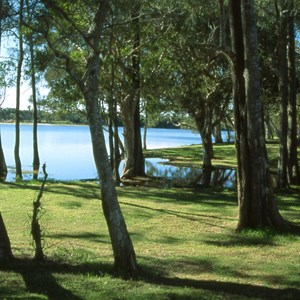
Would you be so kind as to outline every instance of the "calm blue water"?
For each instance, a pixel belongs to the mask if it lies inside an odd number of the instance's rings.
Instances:
[[[92,153],[91,140],[88,126],[82,126],[38,125],[38,132],[39,151],[41,164],[46,163],[48,173],[50,178],[58,180],[66,180],[89,179],[97,178],[97,176]],[[147,149],[171,147],[201,143],[200,135],[189,130],[175,129],[158,129],[150,128],[147,132]],[[24,175],[24,179],[31,178],[32,161],[33,157],[32,144],[32,125],[21,125],[21,137],[20,154]],[[15,133],[15,128],[14,124],[0,124],[2,143],[6,161],[9,169],[9,174],[7,180],[13,180],[15,176],[14,171],[14,155]],[[122,138],[122,128],[120,128],[120,137]],[[28,176],[25,172],[29,172]],[[105,133],[107,139],[108,135]]]

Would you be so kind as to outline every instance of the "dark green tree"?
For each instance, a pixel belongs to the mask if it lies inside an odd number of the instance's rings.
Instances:
[[[268,158],[266,150],[263,122],[263,109],[261,97],[259,60],[258,55],[256,21],[254,8],[252,0],[231,0],[229,3],[231,35],[233,52],[227,54],[232,58],[233,91],[235,118],[236,143],[238,170],[238,189],[239,215],[238,230],[258,228],[266,226],[282,231],[295,230],[299,229],[283,219],[278,210],[273,192],[270,174]]]

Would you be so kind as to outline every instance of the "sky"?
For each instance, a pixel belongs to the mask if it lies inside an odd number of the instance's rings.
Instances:
[[[21,86],[20,97],[20,109],[23,110],[27,110],[28,106],[32,106],[29,102],[30,97],[32,93],[31,88],[29,82],[24,81]],[[6,96],[4,101],[1,106],[1,108],[15,108],[16,104],[16,89],[15,87],[11,87],[6,90]],[[10,39],[6,37],[2,37],[1,42],[1,46],[0,61],[3,61],[8,59],[9,57],[9,53],[8,49],[13,46],[14,42]],[[40,94],[44,95],[46,93],[44,92]],[[0,99],[1,102],[3,100],[1,99]]]
[[[27,110],[28,108],[28,106],[32,106],[28,101],[31,95],[31,88],[28,84],[24,84],[21,88],[20,99],[20,109],[23,110]],[[8,88],[6,92],[6,96],[4,101],[1,107],[4,108],[15,108],[16,104],[16,89],[14,88]]]

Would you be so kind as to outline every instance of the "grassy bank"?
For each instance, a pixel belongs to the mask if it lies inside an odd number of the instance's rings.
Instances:
[[[236,234],[234,230],[237,222],[237,205],[235,191],[217,191],[213,189],[165,189],[138,187],[118,187],[119,200],[133,240],[141,272],[138,277],[126,280],[114,275],[112,268],[113,258],[107,228],[102,214],[97,184],[91,183],[47,183],[43,200],[43,215],[40,221],[44,234],[44,248],[48,261],[43,264],[32,263],[29,259],[33,256],[33,248],[30,235],[30,217],[32,209],[32,202],[37,194],[38,185],[29,183],[9,183],[0,185],[1,193],[0,208],[10,236],[13,251],[18,260],[11,264],[0,267],[0,299],[7,299],[299,299],[300,258],[299,253],[300,237],[292,235],[281,235],[267,231]],[[300,203],[299,191],[278,195],[281,212],[289,220],[299,223]]]
[[[180,166],[200,167],[202,163],[202,145],[193,145],[189,146],[185,146],[174,148],[156,149],[146,150],[144,154],[148,157],[157,157],[169,159],[172,164]],[[214,157],[212,161],[213,166],[223,168],[235,168],[237,163],[236,160],[236,156],[235,147],[233,143],[226,143],[222,144],[213,144],[214,153]],[[274,172],[277,167],[278,154],[279,148],[278,142],[274,141],[269,141],[267,144],[267,149],[271,168]],[[298,151],[300,158],[300,147]]]

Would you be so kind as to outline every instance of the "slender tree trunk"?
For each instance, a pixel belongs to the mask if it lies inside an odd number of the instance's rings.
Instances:
[[[114,119],[113,117],[114,123],[114,175],[116,183],[119,184],[120,182],[120,177],[119,168],[121,160],[120,147],[120,142],[118,130],[117,108],[117,103],[115,99],[114,100],[113,106],[114,114]]]
[[[230,1],[231,31],[233,52],[236,56],[232,62],[233,70],[233,84],[234,88],[233,92],[235,109],[236,142],[238,169],[238,185],[239,219],[237,229],[239,231],[244,229],[257,228],[268,226],[280,230],[287,230],[291,228],[289,224],[283,220],[277,208],[273,194],[264,134],[263,123],[262,104],[260,92],[260,77],[257,44],[257,38],[255,18],[253,4],[253,0],[234,0]]]
[[[148,123],[148,119],[147,104],[145,106],[145,122],[144,127],[143,142],[143,150],[146,150],[147,148],[147,137]]]
[[[288,101],[288,72],[287,49],[287,26],[288,24],[287,7],[283,4],[287,1],[281,0],[279,2],[280,19],[278,39],[278,62],[279,82],[278,86],[279,90],[280,104],[280,129],[279,138],[280,142],[277,175],[277,187],[282,188],[287,188],[288,184],[288,154],[287,143],[288,117],[287,113]]]
[[[38,112],[37,105],[36,86],[35,67],[34,56],[34,52],[32,34],[30,34],[29,37],[30,56],[31,64],[31,80],[33,107],[33,179],[37,179],[39,171],[40,163],[38,147]],[[28,2],[27,5],[28,7]]]
[[[93,83],[92,77],[86,87],[85,96],[86,106],[92,141],[94,157],[97,170],[101,183],[101,194],[103,211],[106,219],[111,239],[114,254],[115,268],[128,271],[137,271],[137,266],[135,254],[131,240],[127,230],[126,225],[117,198],[112,171],[110,166],[106,149],[102,126],[102,122],[100,113],[100,109],[98,105],[97,92],[98,86],[97,82]],[[97,63],[99,62],[95,62],[95,68]],[[97,73],[98,69],[94,71]]]
[[[84,85],[81,84],[86,106],[87,116],[89,123],[95,162],[101,185],[101,194],[103,211],[105,216],[109,231],[114,255],[115,269],[131,272],[137,271],[137,263],[135,253],[131,239],[128,232],[124,218],[119,205],[112,172],[109,162],[103,131],[99,103],[99,80],[100,68],[99,47],[102,29],[108,7],[108,1],[102,0],[94,20],[94,28],[92,44],[94,45],[94,49],[90,49],[90,55],[88,62]]]
[[[112,59],[110,71],[111,75],[110,86],[110,96],[108,105],[109,107],[109,125],[108,123],[109,134],[110,162],[112,170],[114,170],[115,166],[115,162],[114,149],[115,145],[114,144],[114,132],[113,130],[114,124],[113,120],[114,116],[114,110],[113,106],[114,104],[114,100],[115,70],[115,63]],[[110,56],[113,56],[112,48],[113,40],[113,27],[114,29],[113,23],[113,19],[111,20],[112,24],[110,33],[109,50]]]
[[[7,173],[7,167],[5,159],[4,152],[2,147],[1,134],[1,128],[0,131],[0,181],[4,181],[6,179]],[[3,2],[4,1],[0,0],[0,54],[1,52],[1,47],[2,29],[2,24],[3,6]],[[0,107],[2,103],[3,103],[1,98],[0,103]]]
[[[135,175],[134,167],[135,162],[134,164],[135,159],[134,154],[134,138],[135,140],[134,133],[134,120],[131,112],[127,113],[123,111],[123,115],[124,135],[124,166],[121,178],[131,178]]]
[[[15,144],[14,153],[16,169],[16,178],[18,179],[22,179],[22,169],[19,151],[20,151],[20,94],[21,82],[22,68],[24,56],[23,43],[23,35],[22,31],[23,21],[23,11],[24,1],[20,0],[19,13],[19,54],[17,70],[16,96],[16,102],[15,125]]]
[[[140,93],[141,89],[140,76],[140,4],[137,2],[133,9],[132,15],[133,29],[134,33],[133,52],[132,60],[133,74],[132,81],[134,97],[134,102],[136,103],[134,115],[134,155],[135,159],[134,164],[134,176],[145,176],[145,163],[143,154],[141,133],[140,110]]]
[[[288,84],[289,88],[288,107],[288,132],[287,137],[288,159],[288,166],[289,180],[291,184],[300,184],[300,170],[298,161],[297,146],[297,103],[296,72],[295,37],[295,33],[294,0],[290,0],[291,4],[289,11],[288,22]]]

